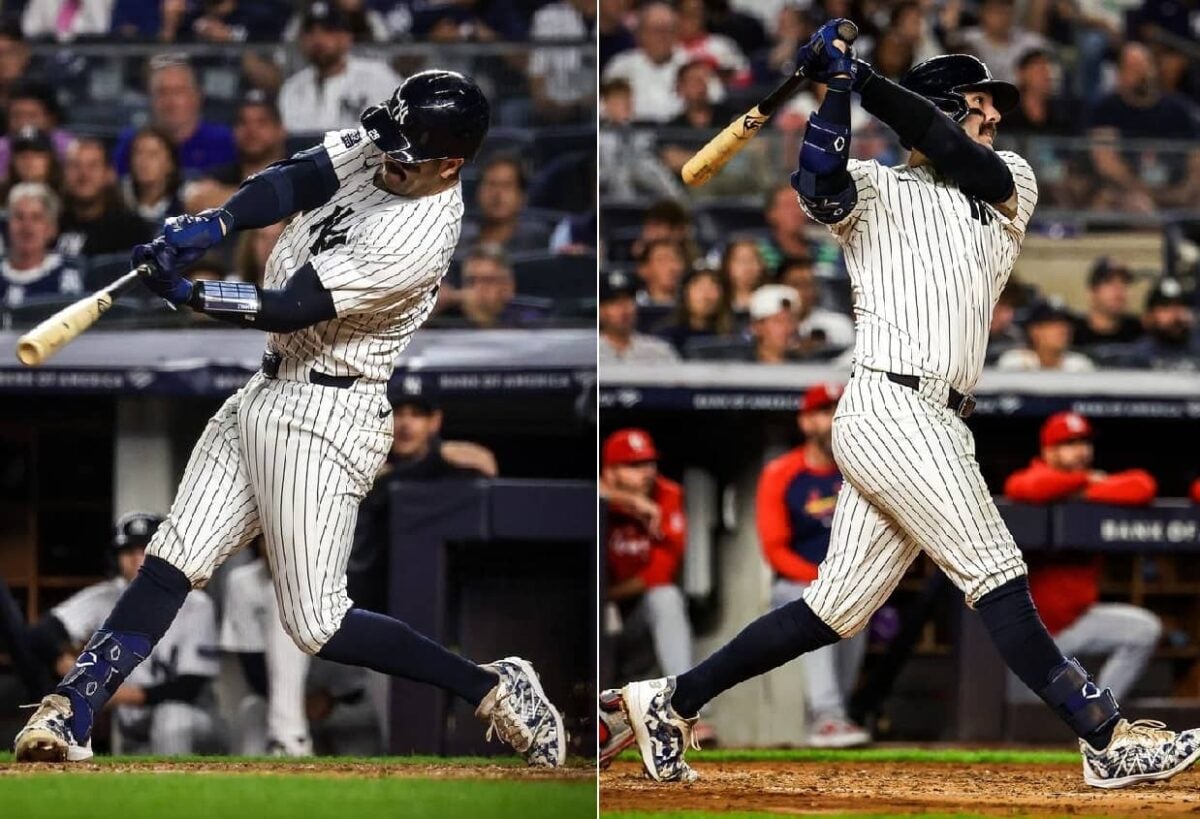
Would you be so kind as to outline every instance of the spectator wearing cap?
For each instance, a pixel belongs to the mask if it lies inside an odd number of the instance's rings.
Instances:
[[[57,192],[61,186],[61,170],[59,160],[49,135],[30,126],[26,126],[12,138],[11,147],[6,183],[8,187],[24,182],[36,182],[46,184]]]
[[[194,212],[222,205],[248,177],[264,169],[271,164],[286,158],[286,132],[278,109],[273,100],[261,91],[255,90],[247,94],[240,102],[235,117],[233,132],[236,152],[236,157],[233,161],[210,168],[194,181],[184,187],[184,197],[188,212]]]
[[[678,360],[678,356],[670,345],[660,339],[636,332],[638,308],[636,300],[637,287],[632,277],[621,271],[612,271],[600,275],[598,312],[599,332],[598,363],[611,364],[620,362],[643,363],[669,363]]]
[[[1195,295],[1185,290],[1178,280],[1171,278],[1161,278],[1148,295],[1142,320],[1146,333],[1144,337],[1130,347],[1127,362],[1134,365],[1159,369],[1194,370],[1200,367],[1200,338],[1197,333],[1195,311]]]
[[[150,99],[150,124],[162,129],[170,138],[176,149],[185,176],[196,175],[216,166],[233,161],[236,155],[231,129],[226,125],[206,122],[202,119],[203,97],[195,72],[188,63],[178,59],[152,58],[148,87]],[[138,129],[130,126],[121,133],[113,153],[116,170],[122,177],[128,173],[131,142]]]
[[[500,329],[536,326],[546,320],[549,310],[541,304],[520,300],[516,295],[516,285],[511,265],[502,250],[494,246],[485,244],[472,247],[463,261],[461,274],[462,288],[449,299],[453,303],[439,314],[443,319],[460,320],[475,329]]]
[[[111,28],[111,18],[112,2],[83,2],[79,0],[30,0],[25,4],[21,19],[21,26],[25,36],[31,39],[53,39],[63,43],[80,37],[107,35]]]
[[[1089,301],[1087,314],[1075,318],[1073,339],[1076,346],[1083,348],[1099,345],[1133,343],[1143,336],[1144,330],[1138,318],[1127,313],[1129,286],[1132,281],[1132,274],[1126,266],[1108,257],[1100,257],[1093,265],[1088,279]]]
[[[1118,210],[1151,213],[1161,207],[1189,207],[1200,195],[1200,151],[1194,147],[1200,133],[1200,128],[1192,107],[1179,96],[1164,93],[1159,86],[1156,67],[1150,50],[1142,43],[1128,42],[1121,48],[1115,90],[1097,101],[1089,116],[1092,163],[1106,187],[1097,205]],[[1117,139],[1179,140],[1180,151],[1171,152],[1122,149]]]
[[[805,392],[796,421],[804,439],[803,444],[768,462],[759,479],[756,501],[756,519],[761,548],[773,576],[770,605],[776,609],[801,598],[815,578],[828,550],[835,507],[842,480],[831,449],[834,412],[843,390],[840,385],[816,384]],[[815,747],[836,748],[864,745],[870,741],[870,735],[846,716],[845,692],[853,690],[868,642],[865,630],[851,638],[804,656],[801,661],[805,681],[804,690],[810,721],[809,744]]]
[[[1161,621],[1151,612],[1126,604],[1098,602],[1102,562],[1100,556],[1069,555],[1030,555],[1029,585],[1037,610],[1064,655],[1104,654],[1108,657],[1098,676],[1097,686],[1111,688],[1116,698],[1126,695],[1139,678],[1156,645],[1161,631]],[[1158,489],[1153,477],[1139,468],[1111,474],[1094,469],[1093,429],[1088,419],[1078,413],[1062,412],[1048,418],[1040,431],[1040,457],[1034,458],[1028,467],[1012,474],[1005,483],[1004,494],[1013,501],[1043,504],[1079,499],[1091,502],[1127,506],[1145,506],[1153,500]],[[1010,688],[1017,685],[1015,678],[1010,678]]]
[[[1095,369],[1094,363],[1085,355],[1071,350],[1075,316],[1060,300],[1052,298],[1041,301],[1032,307],[1024,327],[1028,342],[1028,347],[1012,349],[1001,355],[996,362],[997,369],[1011,371],[1033,371],[1052,370],[1064,372],[1088,372]]]
[[[750,303],[750,333],[754,342],[750,359],[762,363],[784,363],[789,361],[800,360],[802,356],[798,349],[797,318],[796,311],[801,298],[794,288],[784,285],[770,284],[756,289]]]
[[[1019,104],[1015,110],[1004,115],[1004,131],[1016,134],[1030,134],[1060,136],[1075,135],[1078,131],[1078,123],[1069,101],[1056,94],[1054,75],[1055,62],[1054,53],[1044,48],[1036,47],[1024,52],[1018,59],[1016,69],[1016,84],[1020,92]]]
[[[641,122],[666,123],[679,113],[681,105],[675,91],[679,68],[689,60],[679,41],[679,26],[678,13],[672,5],[656,0],[642,6],[638,12],[636,35],[637,47],[620,53],[610,59],[604,69],[602,77],[605,82],[622,79],[629,83],[633,94],[633,120]],[[718,89],[712,89],[718,99],[720,95]]]
[[[47,250],[57,234],[60,205],[57,195],[43,183],[27,182],[15,185],[8,193],[7,252],[0,261],[0,302],[9,307],[19,307],[32,298],[77,295],[83,292],[82,271],[75,260]]]
[[[7,123],[7,134],[0,139],[0,167],[8,168],[12,142],[24,129],[34,129],[48,134],[57,157],[63,158],[73,137],[70,133],[59,127],[61,120],[61,112],[51,86],[35,80],[19,80],[12,85],[6,105]]]
[[[700,340],[712,340],[732,337],[733,330],[733,318],[730,302],[728,282],[719,269],[699,266],[689,271],[685,276],[680,287],[680,296],[669,320],[657,329],[657,334],[672,345],[681,356],[687,357],[690,343]]]
[[[800,344],[799,351],[807,356],[836,352],[848,349],[854,345],[855,335],[853,320],[847,315],[821,306],[821,288],[812,259],[808,257],[788,257],[779,264],[778,282],[794,288],[800,297],[796,310]]]
[[[977,26],[964,29],[961,33],[962,45],[986,64],[996,80],[1012,82],[1016,79],[1016,67],[1019,56],[1031,49],[1044,46],[1045,40],[1040,35],[1025,29],[1015,21],[1015,0],[983,0],[979,8],[979,21]]]
[[[658,473],[658,454],[652,437],[643,429],[627,428],[615,431],[603,441],[599,494],[606,504],[604,555],[607,575],[607,599],[618,611],[626,633],[649,630],[662,676],[676,676],[692,666],[692,632],[682,591],[675,583],[686,547],[687,533],[683,487]]]
[[[87,257],[112,254],[127,254],[133,245],[150,241],[153,235],[151,226],[139,218],[124,205],[118,188],[116,173],[108,162],[108,156],[104,143],[94,137],[81,137],[70,145],[65,162],[64,177],[64,196],[65,204],[57,246],[60,253]]]
[[[670,239],[654,239],[645,243],[638,259],[636,273],[642,285],[637,297],[640,308],[657,308],[660,312],[674,307],[678,296],[679,287],[687,268],[686,254],[680,242]]]
[[[501,154],[490,157],[481,167],[476,193],[477,215],[469,214],[464,220],[460,242],[468,246],[480,243],[495,244],[511,254],[526,251],[545,251],[549,246],[550,229],[545,222],[529,218],[524,212],[529,181],[524,164],[518,156]]]
[[[321,132],[358,127],[362,111],[369,106],[391,97],[400,81],[396,74],[382,61],[357,57],[352,54],[353,38],[349,19],[336,3],[319,0],[308,7],[301,26],[300,48],[309,65],[291,76],[282,85],[278,102],[284,126],[291,133]]]
[[[160,230],[166,218],[184,213],[184,208],[180,195],[182,176],[177,155],[169,137],[162,131],[151,125],[138,130],[131,143],[130,174],[122,181],[121,192],[125,205],[156,232]]]

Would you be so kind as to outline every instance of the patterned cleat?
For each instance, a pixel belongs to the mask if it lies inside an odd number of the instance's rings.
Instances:
[[[489,741],[494,734],[521,753],[531,767],[557,768],[565,764],[567,736],[560,713],[555,709],[543,691],[539,678],[528,661],[514,656],[481,666],[499,675],[499,683],[486,696],[476,711],[476,716],[490,721],[486,736]]]
[[[601,769],[607,768],[618,754],[635,742],[634,732],[625,713],[620,689],[607,689],[600,694],[598,710],[599,720],[599,765]]]
[[[674,678],[662,678],[653,680],[630,683],[621,690],[621,696],[640,751],[647,774],[656,781],[670,781],[693,782],[699,777],[683,758],[689,747],[696,747],[693,734],[696,718],[684,719],[669,704],[676,687]]]
[[[1082,739],[1080,745],[1083,761],[1083,773],[1086,784],[1095,787],[1109,789],[1123,788],[1141,782],[1167,779],[1191,766],[1200,755],[1200,729],[1193,729],[1177,733],[1166,729],[1163,723],[1151,720],[1139,720],[1132,722],[1122,719],[1117,724],[1108,747],[1098,752]]]
[[[871,735],[863,728],[845,718],[829,717],[820,719],[815,722],[808,738],[809,747],[825,749],[837,749],[859,747],[867,745],[871,742]]]
[[[39,706],[26,706],[38,709],[15,738],[15,757],[18,762],[71,762],[86,761],[93,756],[90,737],[83,745],[77,742],[70,728],[72,709],[67,696],[52,694],[44,697]]]

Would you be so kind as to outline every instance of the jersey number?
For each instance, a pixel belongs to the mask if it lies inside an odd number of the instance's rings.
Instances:
[[[310,227],[310,236],[316,233],[316,237],[310,248],[310,255],[316,255],[338,245],[343,244],[347,241],[348,226],[339,225],[354,213],[351,208],[347,206],[337,205],[328,216]]]
[[[971,216],[985,226],[989,225],[993,219],[993,215],[988,207],[982,201],[972,197],[967,197],[971,212]]]

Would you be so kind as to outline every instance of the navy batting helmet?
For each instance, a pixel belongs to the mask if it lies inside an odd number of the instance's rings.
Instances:
[[[471,78],[455,72],[440,70],[429,70],[412,75],[401,84],[390,99],[363,112],[361,122],[370,140],[390,157],[400,162],[419,162],[451,158],[474,159],[489,127],[490,106],[482,91]]]
[[[127,548],[140,546],[145,547],[164,519],[161,515],[145,512],[136,511],[127,513],[119,518],[114,527],[112,548],[115,553]]]
[[[903,87],[928,99],[954,119],[961,122],[970,111],[963,92],[974,90],[984,90],[991,93],[995,107],[1003,115],[1015,109],[1019,102],[1020,94],[1016,86],[1007,82],[994,80],[986,65],[976,57],[964,54],[952,54],[930,58],[909,69],[899,81]]]

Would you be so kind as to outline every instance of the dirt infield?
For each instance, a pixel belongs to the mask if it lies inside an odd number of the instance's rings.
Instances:
[[[601,775],[601,811],[760,811],[790,815],[836,813],[906,814],[921,813],[1052,816],[1152,816],[1200,812],[1200,771],[1183,772],[1170,782],[1144,785],[1117,791],[1098,790],[1084,785],[1079,765],[1007,764],[965,765],[948,763],[796,762],[696,763],[701,780],[686,786],[654,783],[644,777],[639,763],[621,761]]]

